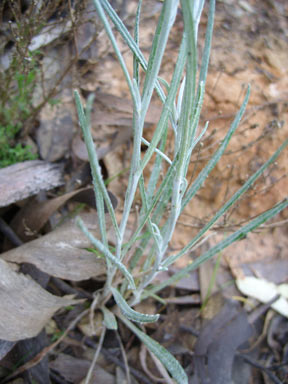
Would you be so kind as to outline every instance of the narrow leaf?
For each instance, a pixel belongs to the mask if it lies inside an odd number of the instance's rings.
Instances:
[[[175,99],[184,69],[186,58],[186,38],[184,34],[181,44],[179,52],[172,79],[167,97],[161,113],[160,119],[158,123],[149,147],[144,156],[141,162],[141,169],[141,174],[148,163],[153,154],[156,147],[163,136],[164,131],[167,125],[168,118],[172,111]]]
[[[120,318],[125,324],[146,346],[161,362],[166,368],[170,372],[171,376],[175,379],[178,384],[188,384],[188,379],[186,374],[184,370],[176,359],[163,347],[157,342],[151,338],[143,332],[136,326],[123,316],[119,315]]]
[[[113,47],[115,53],[117,57],[119,63],[121,67],[130,91],[130,93],[134,103],[136,104],[134,91],[132,82],[130,77],[129,72],[124,59],[117,43],[116,39],[114,35],[111,27],[106,17],[105,13],[99,0],[93,0],[97,13],[102,22],[105,29],[107,35]]]
[[[197,242],[212,226],[230,207],[236,203],[239,199],[253,184],[259,176],[263,173],[266,168],[274,162],[281,152],[288,144],[288,140],[286,140],[272,156],[269,160],[260,167],[247,181],[219,210],[214,216],[198,233],[178,254],[170,256],[163,262],[163,266],[167,267],[176,261],[177,259],[183,255],[197,243]]]
[[[288,198],[279,203],[269,210],[266,211],[250,222],[232,234],[227,237],[222,241],[217,244],[195,260],[189,265],[162,283],[146,291],[141,298],[142,300],[149,296],[152,292],[154,294],[164,288],[180,280],[186,276],[189,272],[196,269],[203,263],[210,259],[215,255],[220,252],[234,242],[243,238],[250,232],[254,230],[262,224],[276,215],[288,206]]]
[[[173,163],[169,169],[158,190],[151,204],[147,209],[145,213],[145,216],[141,219],[140,223],[137,228],[133,235],[129,241],[125,246],[123,250],[122,255],[126,254],[128,250],[136,240],[145,224],[150,216],[150,215],[152,211],[155,207],[158,201],[165,192],[165,189],[174,173],[175,167],[175,163]]]
[[[108,210],[117,236],[119,236],[119,230],[113,207],[104,183],[102,176],[100,167],[95,149],[93,142],[92,136],[89,128],[87,120],[81,101],[79,93],[75,89],[74,93],[76,104],[80,125],[82,129],[84,138],[88,153],[92,174],[94,186],[96,197],[98,193],[98,187],[105,201]]]
[[[155,322],[159,319],[159,314],[155,315],[143,314],[136,311],[131,308],[116,288],[111,288],[112,293],[117,304],[121,310],[122,312],[127,318],[136,322],[142,323],[146,323]]]
[[[203,53],[200,72],[199,79],[199,86],[203,81],[205,85],[207,76],[210,53],[213,31],[214,20],[215,8],[215,0],[210,0],[209,9],[208,20],[205,39],[205,43]]]
[[[163,4],[162,10],[159,18],[152,45],[150,52],[147,70],[143,87],[142,101],[143,105],[143,110],[141,116],[141,122],[144,122],[144,118],[148,109],[149,105],[156,82],[162,59],[170,31],[174,23],[177,11],[178,4],[178,0],[166,0]]]
[[[142,4],[142,0],[139,0],[137,9],[135,22],[134,31],[134,38],[135,42],[139,48],[139,32],[140,16]],[[133,77],[136,81],[137,85],[139,86],[140,79],[139,74],[139,60],[138,60],[136,55],[134,53],[133,58]]]
[[[83,222],[80,218],[77,218],[77,223],[80,228],[87,237],[91,242],[107,259],[111,261],[111,263],[118,267],[118,268],[123,274],[126,278],[130,284],[132,289],[136,289],[133,277],[132,276],[125,266],[114,256],[112,254],[104,245],[91,234]]]
[[[105,218],[104,204],[104,200],[103,195],[100,189],[97,185],[97,175],[95,178],[93,177],[94,191],[96,200],[96,204],[98,216],[99,227],[103,244],[108,248]],[[87,125],[86,129],[88,132],[84,135],[85,141],[90,140],[89,134],[91,127],[91,113],[95,96],[94,94],[90,94],[88,98],[86,108],[86,113]],[[88,150],[88,146],[86,143],[86,147],[90,158],[92,158]],[[94,170],[96,171],[92,171],[92,176],[98,171]],[[96,166],[91,164],[91,170],[94,167]],[[97,163],[96,167],[98,167]]]
[[[190,189],[185,194],[181,208],[181,212],[189,202],[195,195],[209,174],[213,169],[221,157],[225,150],[233,134],[238,126],[243,115],[245,111],[248,101],[250,93],[250,86],[249,86],[246,93],[243,103],[240,109],[231,125],[231,126],[226,136],[222,142],[220,146],[204,169],[201,172],[193,183]]]
[[[121,35],[125,42],[136,57],[145,72],[147,71],[147,62],[142,52],[139,48],[137,44],[130,34],[126,27],[113,8],[109,3],[108,0],[101,0],[101,5],[102,3],[103,8],[108,15],[115,27]],[[156,90],[163,104],[165,100],[165,95],[158,81],[156,83]]]

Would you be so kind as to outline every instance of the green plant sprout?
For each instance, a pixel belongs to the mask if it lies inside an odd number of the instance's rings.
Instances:
[[[287,144],[287,139],[270,159],[254,174],[245,183],[219,210],[214,216],[180,252],[173,254],[168,254],[168,247],[178,219],[186,206],[196,194],[223,154],[244,113],[249,99],[250,87],[248,87],[243,103],[221,144],[190,187],[186,178],[192,152],[207,130],[208,123],[202,128],[199,123],[201,108],[203,103],[212,36],[215,7],[215,0],[210,1],[205,43],[201,61],[199,65],[197,48],[199,23],[205,0],[181,0],[184,30],[171,82],[170,84],[159,77],[159,71],[170,31],[174,22],[179,4],[179,0],[164,0],[153,41],[148,62],[139,48],[139,29],[141,6],[141,0],[138,5],[133,38],[107,0],[94,0],[97,13],[110,40],[127,82],[133,103],[133,150],[128,183],[121,220],[118,224],[102,175],[90,131],[90,113],[94,97],[89,97],[84,111],[79,93],[75,90],[75,97],[79,120],[88,152],[92,173],[101,238],[97,239],[89,232],[82,221],[78,218],[78,225],[94,246],[106,258],[107,268],[107,279],[99,301],[103,307],[109,322],[104,320],[104,325],[111,328],[112,311],[108,317],[105,303],[112,294],[121,313],[116,315],[158,358],[178,384],[188,383],[187,375],[177,360],[166,350],[131,322],[141,323],[157,321],[159,316],[139,313],[131,308],[148,297],[154,297],[157,292],[187,275],[192,270],[253,230],[288,206],[288,199],[282,201],[218,243],[187,266],[159,285],[152,284],[159,271],[165,270],[180,257],[194,248],[204,237],[207,232],[252,185],[268,166],[272,164]],[[161,115],[150,144],[143,136],[144,121],[154,90],[163,104]],[[137,189],[139,189],[142,203],[138,226],[128,241],[124,237]],[[133,74],[131,78],[117,43],[110,22],[118,32],[133,54]],[[115,233],[116,245],[115,250],[109,248],[105,221],[104,202],[107,207]],[[172,158],[166,155],[167,130],[171,128],[174,135],[174,150]],[[149,179],[144,181],[143,171],[147,164],[151,167],[152,157],[155,153],[154,161]],[[142,158],[141,154],[141,142],[146,144],[148,149]],[[144,73],[144,78],[140,80],[140,65]],[[116,278],[116,272],[122,274],[123,280]],[[139,264],[140,258],[142,262],[139,275]]]

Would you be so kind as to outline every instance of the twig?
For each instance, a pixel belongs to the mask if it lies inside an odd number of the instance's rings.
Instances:
[[[99,341],[95,354],[89,369],[85,380],[85,384],[89,384],[92,377],[93,372],[98,358],[103,345],[103,342],[105,337],[106,331],[106,327],[103,327]]]
[[[248,317],[249,323],[252,324],[256,322],[266,311],[270,309],[271,305],[277,301],[280,297],[280,294],[276,294],[272,299],[256,308]]]
[[[1,218],[0,219],[0,232],[1,232],[14,244],[12,245],[19,246],[23,244],[23,242],[22,241],[8,224]]]
[[[75,49],[75,56],[77,59],[78,60],[79,58],[78,45],[76,33],[77,31],[77,26],[75,22],[75,18],[73,12],[72,6],[71,4],[71,0],[68,0],[69,9],[70,17],[72,23],[73,37]]]
[[[189,326],[184,325],[180,325],[180,330],[183,330],[181,331],[189,333],[196,337],[199,337],[200,333],[200,332],[193,328]]]
[[[102,353],[107,359],[123,369],[125,369],[125,364],[118,358],[111,353],[106,349],[102,347]],[[140,380],[144,384],[151,384],[151,380],[146,377],[143,373],[134,368],[130,367],[130,372],[135,378]],[[90,347],[95,348],[97,344],[93,341],[89,339],[87,339],[84,343]]]
[[[50,370],[49,374],[51,378],[52,380],[53,378],[53,382],[60,384],[67,384],[69,383],[57,374],[51,370]]]
[[[90,307],[89,320],[92,333],[93,334],[95,334],[94,319],[94,314],[95,310],[97,307],[99,300],[99,296],[97,293],[94,298]]]
[[[51,276],[51,278],[50,278],[53,283],[58,288],[63,292],[69,294],[73,294],[79,297],[87,299],[93,299],[93,295],[90,293],[86,291],[81,291],[83,290],[76,289],[61,279]]]
[[[273,370],[277,370],[283,367],[286,367],[288,363],[288,357],[286,357],[286,359],[282,362],[277,364],[273,364],[267,367],[267,369]]]
[[[125,370],[127,379],[127,384],[131,384],[131,380],[129,367],[128,362],[127,355],[120,337],[118,332],[117,331],[115,332],[117,340],[119,344],[121,352],[125,366]]]
[[[264,366],[258,362],[246,355],[236,352],[236,354],[237,356],[242,358],[245,362],[259,369],[268,376],[273,383],[278,384],[282,384],[282,381],[275,376],[270,370],[271,369]]]

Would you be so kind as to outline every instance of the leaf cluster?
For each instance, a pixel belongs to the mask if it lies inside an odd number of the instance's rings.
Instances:
[[[198,29],[204,1],[181,0],[184,28],[183,36],[170,85],[158,76],[169,35],[175,19],[179,3],[177,0],[165,0],[155,33],[148,62],[139,48],[139,28],[141,5],[139,0],[133,38],[107,0],[94,0],[98,15],[110,40],[128,85],[133,103],[133,150],[129,178],[121,221],[118,223],[104,183],[90,130],[90,114],[93,98],[89,98],[85,111],[79,93],[75,91],[76,104],[80,123],[87,148],[92,172],[101,238],[96,240],[80,219],[78,225],[100,253],[104,254],[107,264],[107,279],[102,296],[102,303],[112,294],[122,313],[119,317],[146,345],[161,361],[177,382],[182,384],[188,382],[185,371],[169,353],[131,322],[131,320],[139,323],[157,321],[158,316],[138,313],[131,307],[185,276],[189,272],[253,230],[288,206],[288,199],[279,203],[221,241],[186,267],[158,286],[152,283],[159,272],[166,269],[180,257],[191,250],[207,237],[208,231],[252,185],[268,166],[272,164],[287,144],[287,140],[276,152],[219,210],[214,216],[180,252],[168,255],[168,247],[178,219],[184,209],[199,190],[225,151],[245,112],[250,92],[249,85],[240,109],[222,141],[208,163],[202,170],[190,186],[188,185],[187,174],[193,150],[201,140],[208,128],[208,122],[202,127],[199,122],[204,96],[212,36],[215,7],[215,0],[210,1],[205,43],[201,63],[198,62]],[[154,92],[156,92],[163,104],[161,116],[150,143],[143,137],[145,117]],[[128,241],[124,243],[128,220],[137,190],[140,193],[142,204],[137,227]],[[131,77],[116,40],[110,21],[119,33],[129,48],[133,56],[133,73]],[[116,241],[115,253],[109,250],[104,211],[105,202],[112,220]],[[174,136],[174,150],[171,158],[166,155],[168,129],[172,129]],[[151,170],[149,178],[145,181],[143,172],[148,163]],[[143,141],[148,148],[143,157],[140,152]],[[120,280],[118,271],[123,275],[123,281]]]

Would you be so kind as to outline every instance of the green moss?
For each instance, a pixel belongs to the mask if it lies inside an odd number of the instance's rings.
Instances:
[[[37,63],[32,53],[28,65],[17,67],[18,60],[15,57],[9,70],[1,74],[2,86],[0,100],[0,168],[2,168],[16,163],[37,158],[37,155],[31,152],[31,147],[27,145],[26,146],[19,143],[19,136],[26,120],[30,117],[33,110],[32,101],[32,97],[35,86],[37,70]]]

